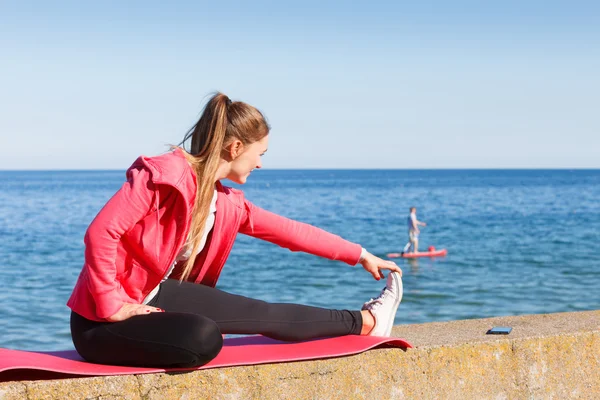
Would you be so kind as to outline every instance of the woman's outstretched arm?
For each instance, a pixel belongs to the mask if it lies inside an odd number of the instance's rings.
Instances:
[[[276,214],[256,206],[245,199],[246,216],[240,228],[241,233],[262,239],[294,251],[301,251],[329,259],[342,261],[354,266],[360,262],[367,271],[372,274],[375,279],[379,279],[383,277],[381,270],[384,269],[401,272],[395,263],[381,259],[363,250],[360,245],[346,240],[341,237],[309,224],[296,221]]]

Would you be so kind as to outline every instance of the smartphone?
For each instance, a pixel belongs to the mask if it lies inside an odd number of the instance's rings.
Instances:
[[[512,330],[512,328],[510,327],[493,327],[486,332],[486,334],[506,335],[508,335]]]

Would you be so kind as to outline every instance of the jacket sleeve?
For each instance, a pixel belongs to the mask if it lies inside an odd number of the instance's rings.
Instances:
[[[117,254],[117,247],[121,237],[132,228],[149,212],[154,196],[154,185],[150,179],[150,173],[143,169],[139,170],[135,169],[128,172],[128,179],[123,185],[106,204],[91,223],[85,234],[85,264],[88,288],[95,302],[97,317],[103,319],[115,314],[124,303],[119,293],[120,285],[116,278],[117,270],[116,264]]]
[[[265,240],[293,251],[301,251],[329,259],[342,261],[354,266],[358,263],[362,249],[360,245],[348,241],[338,236],[311,225],[280,216],[256,206],[247,200],[244,200],[245,204],[246,215],[240,227],[241,233]]]

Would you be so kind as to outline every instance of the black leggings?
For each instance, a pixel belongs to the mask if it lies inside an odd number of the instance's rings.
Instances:
[[[97,322],[89,320],[73,312],[71,316],[71,333],[76,350],[87,361],[104,364],[151,367],[194,367],[204,365],[215,357],[223,346],[222,334],[261,334],[278,340],[291,341],[303,340],[321,337],[360,334],[362,327],[362,317],[360,311],[335,310],[292,304],[270,303],[224,292],[208,286],[174,280],[168,280],[161,284],[159,292],[148,305],[164,309],[164,313],[159,312],[136,316],[120,322]]]

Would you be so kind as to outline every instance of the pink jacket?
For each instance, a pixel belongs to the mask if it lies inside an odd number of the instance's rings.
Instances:
[[[180,150],[155,157],[139,157],[127,171],[127,181],[107,203],[92,222],[85,235],[85,262],[67,305],[76,313],[90,320],[101,321],[116,313],[124,303],[141,303],[151,290],[158,285],[173,262],[188,235],[196,191],[196,176]],[[192,271],[186,280],[214,287],[239,232],[265,240],[294,251],[302,251],[333,260],[339,260],[355,266],[360,257],[362,247],[316,227],[279,216],[256,206],[244,198],[244,192],[218,184],[215,223],[204,248],[197,258]],[[174,272],[176,278],[182,271],[177,265]]]

